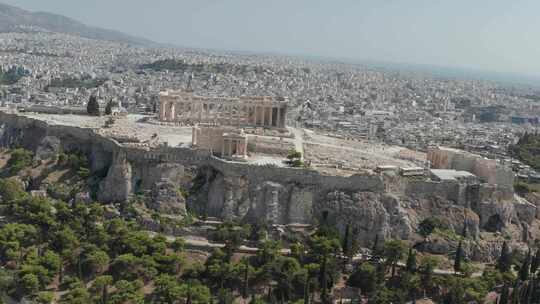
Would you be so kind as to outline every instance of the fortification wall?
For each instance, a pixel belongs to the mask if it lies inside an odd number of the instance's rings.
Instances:
[[[475,175],[487,183],[499,185],[503,187],[508,187],[513,185],[514,179],[514,175],[510,168],[506,168],[493,159],[485,159],[480,156],[465,151],[437,148],[428,150],[428,159],[431,163],[431,167],[435,169],[450,169],[469,172]]]
[[[238,176],[244,176],[255,182],[272,181],[283,183],[292,183],[302,185],[316,185],[322,190],[336,189],[348,191],[362,191],[383,192],[385,188],[382,178],[378,175],[368,173],[353,175],[348,177],[323,175],[317,171],[306,169],[280,167],[262,166],[224,161],[217,158],[213,157],[208,161],[211,166],[225,175]]]
[[[449,181],[439,182],[423,180],[416,180],[412,179],[404,182],[404,195],[412,197],[430,197],[437,196],[441,198],[449,200],[461,205],[465,203],[464,195],[460,195],[461,191],[461,186],[458,182],[454,181]]]

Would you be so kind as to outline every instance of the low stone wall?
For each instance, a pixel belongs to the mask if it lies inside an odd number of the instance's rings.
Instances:
[[[275,181],[281,183],[294,183],[302,185],[317,185],[322,190],[336,189],[350,191],[364,191],[383,192],[385,188],[382,179],[379,175],[369,173],[353,175],[348,177],[323,175],[316,171],[307,169],[276,167],[262,166],[224,161],[213,156],[209,161],[210,165],[225,175],[244,176],[253,181]]]
[[[464,202],[464,197],[461,196],[460,185],[458,182],[451,181],[439,182],[423,180],[419,180],[409,179],[404,184],[404,193],[406,196],[417,197],[430,197],[437,196],[448,200],[453,201],[457,204],[462,205]]]
[[[494,160],[490,159],[485,159],[478,155],[465,151],[443,148],[429,149],[427,158],[431,163],[432,168],[437,169],[451,169],[469,172],[477,176],[487,183],[498,185],[504,187],[513,186],[514,178],[514,174],[511,169],[505,167]]]

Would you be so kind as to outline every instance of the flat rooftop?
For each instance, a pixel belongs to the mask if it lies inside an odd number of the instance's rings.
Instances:
[[[462,179],[474,178],[477,177],[473,174],[466,171],[460,171],[448,169],[431,169],[430,171],[432,175],[436,177],[436,179],[443,181],[459,180]]]

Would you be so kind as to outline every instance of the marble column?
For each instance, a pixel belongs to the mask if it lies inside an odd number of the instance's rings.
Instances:
[[[175,105],[172,101],[170,108],[170,114],[169,112],[170,118],[169,116],[170,121],[175,121],[175,116],[176,112],[175,114]]]
[[[222,144],[222,148],[221,155],[223,158],[225,151],[225,146],[227,142],[227,141],[228,140],[224,139]]]
[[[255,125],[259,125],[259,113],[260,115],[259,107],[257,106],[255,106],[255,110],[254,115],[255,113],[254,117],[255,115]]]
[[[267,117],[268,119],[266,123],[266,126],[271,126],[272,110],[272,108],[270,107],[266,107]]]

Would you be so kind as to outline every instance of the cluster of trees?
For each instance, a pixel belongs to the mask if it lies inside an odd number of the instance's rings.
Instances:
[[[288,153],[286,158],[288,159],[285,162],[288,166],[293,167],[304,167],[305,164],[304,163],[302,160],[302,153],[293,149],[291,149]]]
[[[540,285],[536,278],[540,261],[540,254],[532,256],[530,252],[525,258],[517,252],[513,255],[505,242],[503,245],[502,252],[495,267],[488,267],[481,273],[473,273],[473,269],[466,262],[464,251],[461,242],[457,246],[456,250],[450,254],[454,260],[454,274],[445,273],[438,275],[435,271],[440,264],[440,259],[433,256],[425,256],[418,258],[416,252],[411,248],[407,249],[400,241],[392,240],[386,242],[379,248],[373,248],[374,252],[382,257],[382,260],[366,261],[360,264],[350,276],[347,282],[350,286],[359,287],[363,296],[368,298],[368,303],[401,303],[412,302],[421,297],[430,297],[438,303],[450,304],[483,303],[488,293],[492,291],[498,292],[497,300],[499,304],[521,303],[525,304],[540,303]],[[396,263],[406,256],[404,267],[396,272]]]
[[[512,253],[506,242],[502,246],[501,254],[496,265],[496,269],[500,272],[506,275],[506,279],[502,285],[498,304],[505,304],[516,303],[527,304],[540,303],[540,280],[539,276],[540,258],[540,249],[533,255],[529,249],[525,257],[518,252]]]
[[[454,273],[436,273],[441,260],[431,256],[418,256],[415,250],[398,240],[375,241],[372,248],[373,258],[354,265],[351,272],[347,266],[359,249],[355,236],[356,232],[348,224],[343,235],[324,220],[313,234],[290,242],[290,254],[285,254],[279,242],[268,240],[265,225],[244,225],[225,223],[217,227],[212,236],[214,241],[226,244],[223,249],[215,249],[205,262],[187,262],[183,240],[145,232],[140,225],[126,217],[105,217],[105,207],[98,203],[87,204],[30,196],[15,179],[0,179],[0,214],[7,224],[0,225],[0,297],[6,295],[18,300],[24,298],[39,303],[50,303],[55,295],[60,295],[60,303],[231,303],[240,297],[250,303],[331,303],[332,299],[341,296],[332,292],[335,286],[343,280],[350,286],[359,288],[355,300],[358,304],[367,298],[369,304],[404,303],[426,296],[446,304],[481,303],[489,291],[499,292],[498,304],[517,303],[540,303],[540,282],[538,275],[540,264],[540,252],[523,254],[517,251],[512,252],[507,244],[503,244],[500,256],[495,266],[486,268],[481,275],[467,261],[463,242],[467,241],[465,229],[455,250],[448,255],[453,261]],[[57,164],[70,167],[76,173],[88,167],[88,160],[82,154],[60,154]],[[8,165],[9,170],[21,170],[32,163],[32,153],[22,149],[17,149],[12,152]],[[418,227],[419,233],[425,236],[445,227],[438,218],[426,218]],[[234,253],[247,239],[260,249],[255,255],[240,257]]]
[[[98,102],[96,97],[93,94],[92,97],[91,95],[87,104],[87,113],[92,116],[99,116],[101,115],[100,106]]]
[[[148,233],[140,230],[138,224],[119,218],[105,221],[103,207],[98,204],[68,203],[29,196],[16,181],[8,179],[0,180],[1,214],[10,222],[0,228],[0,293],[4,293],[17,299],[25,298],[48,303],[53,291],[66,290],[61,299],[61,303],[123,303],[130,298],[135,303],[142,303],[145,297],[141,287],[163,275],[173,276],[178,279],[184,264],[183,245],[181,241],[167,241],[162,235],[152,236]],[[188,283],[194,286],[194,290],[200,290],[196,282],[178,281],[180,287],[189,290]],[[158,288],[151,297],[159,297]],[[114,292],[107,292],[113,288]]]
[[[23,68],[14,66],[7,69],[5,69],[0,66],[0,85],[12,85],[18,82],[21,78],[26,76],[29,75],[29,72]]]
[[[510,146],[510,154],[514,157],[520,160],[524,163],[536,169],[540,169],[540,135],[536,133],[531,133],[525,132],[519,139],[515,145]]]
[[[83,179],[90,177],[90,166],[87,156],[82,153],[59,153],[57,160],[57,164],[60,166],[67,166],[71,168],[75,172],[76,172],[79,177]]]
[[[22,148],[18,148],[11,151],[10,157],[6,165],[6,169],[9,174],[14,175],[18,173],[25,168],[30,167],[33,163],[33,152],[29,151]]]
[[[104,78],[93,78],[88,75],[81,78],[60,78],[52,79],[49,85],[45,89],[47,92],[48,88],[84,88],[89,89],[98,87],[104,84],[108,80]]]
[[[49,303],[55,291],[64,291],[59,302],[67,303],[210,303],[214,300],[220,303],[232,303],[233,299],[239,297],[249,298],[255,303],[262,303],[268,300],[288,302],[313,298],[316,290],[323,298],[328,298],[331,288],[337,281],[340,271],[339,255],[341,250],[339,240],[322,232],[316,234],[305,244],[297,244],[292,256],[288,257],[281,254],[278,242],[266,241],[261,243],[261,249],[257,255],[237,261],[233,261],[233,255],[247,230],[229,224],[218,230],[216,237],[228,240],[224,249],[216,249],[204,264],[196,263],[189,265],[185,264],[184,245],[181,240],[168,240],[160,234],[152,235],[142,230],[136,223],[120,218],[105,220],[103,207],[99,204],[68,203],[42,198],[32,197],[22,189],[19,183],[11,179],[1,179],[0,183],[1,213],[10,223],[0,227],[0,292],[16,299],[24,298],[42,303]],[[145,287],[153,286],[149,292],[143,292]]]
[[[87,104],[87,113],[92,116],[99,116],[101,115],[101,111],[99,103],[94,95],[91,95]],[[104,113],[106,115],[111,115],[112,113],[112,109],[114,105],[112,100],[109,100],[105,106]]]

